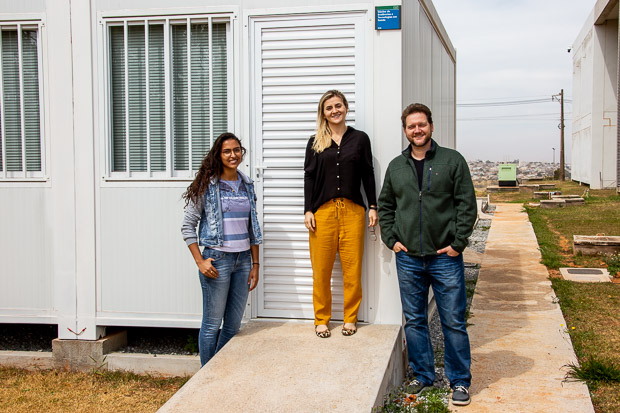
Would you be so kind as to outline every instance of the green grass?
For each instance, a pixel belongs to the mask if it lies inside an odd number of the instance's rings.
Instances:
[[[525,209],[528,214],[536,235],[542,257],[542,263],[549,268],[557,269],[561,266],[563,259],[561,252],[562,250],[558,241],[558,236],[551,231],[545,212],[550,210],[543,210],[526,206]]]
[[[608,283],[579,283],[558,279],[552,279],[552,285],[557,296],[567,324],[566,329],[570,337],[580,365],[568,364],[567,380],[584,380],[589,387],[594,405],[597,413],[616,412],[616,408],[620,405],[620,354],[619,350],[620,334],[620,284]]]
[[[575,206],[553,209],[543,209],[524,205],[537,237],[542,257],[542,263],[552,270],[561,267],[601,267],[607,262],[612,275],[620,271],[620,256],[591,256],[573,255],[572,246],[573,235],[595,235],[599,234],[614,235],[620,235],[620,195],[608,195],[608,191],[589,191],[592,195],[586,199],[586,206]]]
[[[597,388],[600,383],[609,383],[620,382],[620,369],[615,365],[613,361],[609,360],[602,361],[597,359],[590,359],[579,365],[572,363],[567,365],[568,369],[567,377],[577,380],[589,383],[591,387]]]
[[[556,278],[551,280],[553,288],[559,300],[567,325],[567,330],[571,337],[576,354],[580,359],[585,358],[589,355],[597,355],[596,359],[617,359],[620,363],[620,356],[618,344],[620,339],[620,285],[613,283],[578,283]]]
[[[576,206],[554,209],[542,209],[528,206],[529,200],[525,206],[536,235],[542,256],[541,261],[555,278],[550,279],[567,324],[565,328],[571,339],[579,364],[567,363],[567,380],[582,380],[588,385],[596,413],[616,412],[620,402],[620,326],[620,283],[578,283],[561,279],[557,271],[558,267],[607,267],[611,275],[620,273],[620,254],[591,256],[574,255],[572,249],[573,235],[620,235],[620,197],[612,190],[589,190],[585,206]],[[561,183],[563,195],[585,190],[572,183]]]

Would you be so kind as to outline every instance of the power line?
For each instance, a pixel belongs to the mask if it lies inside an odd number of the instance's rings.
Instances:
[[[542,95],[519,96],[488,97],[467,99],[465,103],[489,100],[493,101],[494,100],[498,101],[515,100],[524,100],[544,98],[548,98],[550,96],[546,94]]]
[[[457,122],[480,121],[517,121],[523,123],[526,121],[525,120],[512,118],[505,118],[507,119],[499,118],[457,118]],[[529,118],[526,120],[527,122],[536,121],[543,121],[548,122],[552,121],[555,122],[559,122],[561,118]]]
[[[502,106],[525,105],[543,103],[550,103],[554,100],[550,98],[538,98],[536,99],[510,100],[500,101],[483,102],[473,103],[457,103],[456,106],[459,107],[475,108],[476,107],[491,107]],[[569,103],[573,101],[569,99],[565,99],[564,102]]]
[[[457,121],[482,120],[517,120],[521,121],[542,120],[552,120],[559,121],[560,119],[557,113],[532,113],[530,114],[520,114],[504,115],[490,116],[468,117],[457,117]],[[571,114],[571,112],[567,112],[564,114]]]

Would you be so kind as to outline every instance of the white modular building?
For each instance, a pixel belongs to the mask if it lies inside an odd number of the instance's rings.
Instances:
[[[442,146],[455,147],[455,51],[430,0],[367,1],[329,0],[177,0],[26,0],[0,4],[0,322],[57,324],[60,339],[94,340],[104,335],[107,326],[199,327],[202,309],[198,272],[179,231],[184,205],[181,197],[214,139],[223,131],[235,132],[248,150],[242,168],[255,180],[264,242],[261,247],[260,283],[248,303],[246,317],[312,319],[312,276],[308,248],[308,235],[303,223],[303,165],[305,145],[315,126],[317,102],[326,89],[342,90],[351,104],[347,123],[367,132],[371,138],[378,189],[388,163],[406,145],[399,118],[404,105],[422,101],[434,110],[435,137]],[[401,324],[401,311],[393,253],[367,233],[360,318],[364,322]],[[333,282],[335,320],[342,316],[342,280],[336,263]]]
[[[571,174],[572,180],[588,184],[594,189],[611,188],[620,188],[618,177],[620,176],[620,135],[618,131],[618,94],[619,76],[618,68],[619,54],[618,31],[618,0],[598,0],[572,47],[573,58],[572,147]]]

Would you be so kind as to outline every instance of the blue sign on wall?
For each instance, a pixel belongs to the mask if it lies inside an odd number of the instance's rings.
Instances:
[[[400,5],[396,6],[379,6],[375,7],[375,12],[376,30],[397,30],[401,28],[400,23],[400,12],[401,6]]]

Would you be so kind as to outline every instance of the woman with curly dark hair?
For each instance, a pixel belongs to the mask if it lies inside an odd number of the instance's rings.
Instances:
[[[181,231],[198,268],[203,297],[203,317],[198,339],[201,364],[206,364],[239,330],[249,292],[257,286],[259,277],[259,245],[263,240],[256,213],[256,198],[253,181],[237,169],[246,152],[238,138],[233,133],[224,133],[217,138],[209,152],[204,158],[195,178],[183,195],[186,205]],[[198,246],[204,247],[202,254]]]

